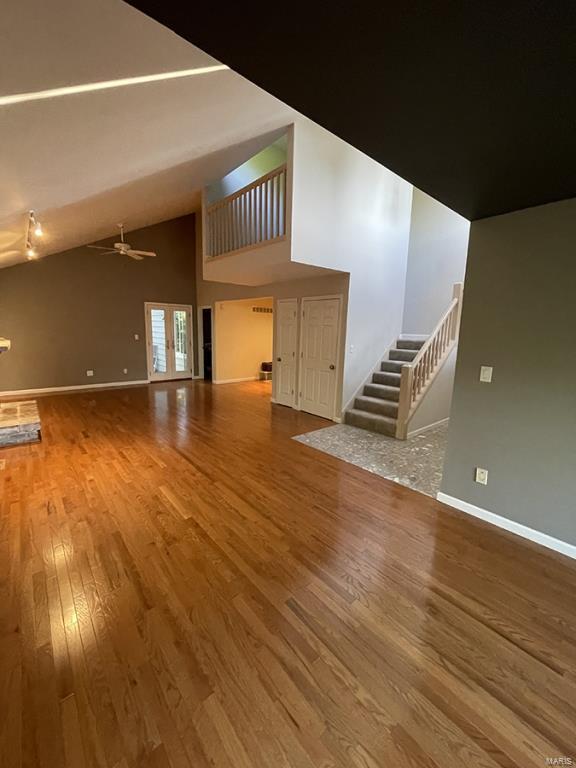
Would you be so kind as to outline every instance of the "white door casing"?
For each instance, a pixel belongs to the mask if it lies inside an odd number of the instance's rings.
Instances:
[[[317,299],[303,298],[302,303],[302,316],[300,346],[301,352],[299,386],[299,406],[301,410],[326,418],[335,418],[335,402],[337,390],[340,314],[341,302],[339,298]]]
[[[294,408],[296,402],[296,377],[298,336],[297,332],[298,326],[298,299],[283,299],[277,301],[276,314],[276,344],[274,364],[275,394],[276,403]]]
[[[149,381],[157,381],[192,378],[193,374],[192,323],[192,307],[188,305],[176,305],[147,302],[145,306],[147,362]]]

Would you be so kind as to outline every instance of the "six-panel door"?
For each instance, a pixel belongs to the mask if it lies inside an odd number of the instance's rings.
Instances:
[[[278,404],[294,407],[296,400],[296,360],[298,341],[298,303],[296,299],[278,300],[276,308],[277,315],[276,322],[276,341],[274,367],[275,387],[275,399]]]
[[[339,325],[340,319],[340,299],[302,299],[301,355],[300,364],[300,409],[325,418],[334,418],[337,381]]]

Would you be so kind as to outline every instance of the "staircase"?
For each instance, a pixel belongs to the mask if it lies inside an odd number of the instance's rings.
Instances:
[[[364,385],[362,394],[355,397],[353,408],[345,412],[345,423],[403,440],[407,439],[409,423],[457,342],[462,308],[463,288],[462,282],[453,285],[453,299],[428,338],[423,341],[397,340],[395,346],[388,351],[388,358],[380,363],[380,370],[374,372],[369,382]]]
[[[371,382],[364,384],[363,393],[355,398],[354,407],[345,413],[345,422],[350,425],[396,437],[402,366],[412,362],[425,342],[404,340],[398,339],[394,347],[388,351],[388,359],[381,362],[379,371],[373,372]]]

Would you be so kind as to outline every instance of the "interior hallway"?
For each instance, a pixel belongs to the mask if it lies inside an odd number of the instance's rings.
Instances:
[[[429,498],[289,439],[327,424],[320,419],[269,403],[269,386],[258,382],[217,387],[199,381],[39,398],[43,442],[0,451],[7,464],[0,474],[0,750],[2,768],[21,766],[139,768],[173,766],[254,768],[406,765],[433,768],[541,768],[547,756],[574,755],[576,711],[576,563],[456,512]]]

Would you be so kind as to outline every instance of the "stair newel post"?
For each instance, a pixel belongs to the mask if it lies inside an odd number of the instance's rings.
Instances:
[[[401,374],[399,400],[398,412],[396,430],[396,438],[403,440],[407,439],[408,424],[408,420],[412,399],[412,392],[414,369],[410,364],[402,366]]]
[[[455,283],[453,287],[453,299],[457,299],[458,303],[455,309],[453,321],[451,325],[451,340],[456,340],[458,336],[462,309],[463,287],[463,283]]]

